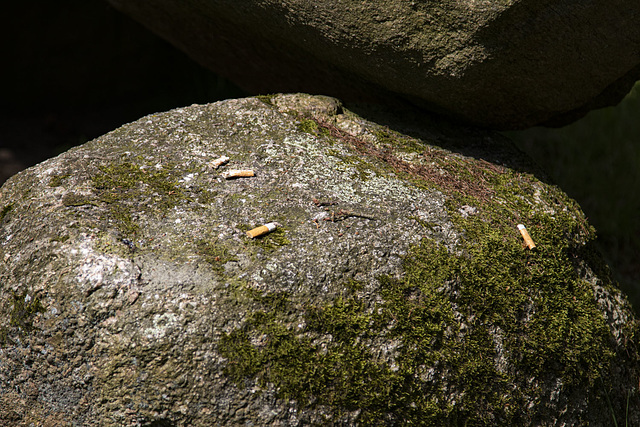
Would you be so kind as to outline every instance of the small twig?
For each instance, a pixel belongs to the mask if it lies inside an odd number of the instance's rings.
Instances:
[[[338,212],[332,211],[331,214],[331,219],[327,218],[324,220],[329,220],[333,222],[340,221],[351,217],[362,218],[372,220],[377,220],[377,218],[373,216],[367,214],[357,213],[357,212],[340,209]]]
[[[318,199],[314,198],[313,201],[314,204],[319,207],[326,206],[330,206],[338,204],[336,203],[338,202],[326,201],[322,201]]]

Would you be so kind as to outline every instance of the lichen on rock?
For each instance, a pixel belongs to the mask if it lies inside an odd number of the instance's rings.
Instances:
[[[432,424],[517,425],[604,424],[638,406],[638,322],[592,245],[595,235],[576,203],[551,184],[505,138],[436,121],[416,124],[384,112],[387,127],[360,117],[333,98],[296,94],[242,99],[187,107],[146,117],[12,177],[0,190],[0,274],[2,350],[0,358],[1,421],[26,425],[49,418],[77,424],[131,425],[181,425]],[[251,240],[245,231],[270,221],[280,224],[274,232]],[[532,251],[523,246],[516,224],[525,223],[538,247]],[[226,181],[219,174],[228,169],[252,169],[256,176]],[[216,170],[210,161],[224,155],[230,162]]]

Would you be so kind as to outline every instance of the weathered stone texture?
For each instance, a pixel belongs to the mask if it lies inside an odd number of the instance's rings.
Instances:
[[[566,123],[597,107],[617,104],[640,76],[640,49],[639,2],[632,0],[578,2],[565,0],[443,1],[275,1],[269,0],[237,1],[109,0],[111,4],[173,43],[203,65],[225,75],[253,93],[294,92],[325,93],[348,99],[390,100],[399,97],[425,108],[485,127],[506,128],[523,128],[543,123]]]
[[[576,205],[556,188],[535,177],[535,171],[503,137],[421,121],[422,131],[387,114],[393,129],[370,122],[346,110],[335,99],[302,95],[282,95],[197,105],[148,116],[10,178],[0,191],[0,425],[236,425],[384,424],[565,425],[607,425],[613,413],[622,419],[629,397],[631,423],[638,422],[638,323],[592,247],[593,232]],[[244,231],[274,220],[281,228],[259,239],[249,240]],[[515,224],[526,223],[538,246],[534,252],[524,248]],[[223,180],[222,170],[254,169],[255,178]],[[231,160],[218,170],[211,162],[223,154]]]

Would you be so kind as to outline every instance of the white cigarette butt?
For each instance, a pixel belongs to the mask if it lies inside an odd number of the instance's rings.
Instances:
[[[211,163],[216,169],[225,164],[230,160],[229,157],[225,156],[222,156],[212,161]]]
[[[526,228],[523,224],[518,224],[517,226],[528,248],[531,249],[535,248],[536,246],[529,234]]]
[[[224,172],[220,175],[226,179],[244,177],[251,177],[255,176],[253,170],[230,170],[226,172]]]
[[[275,223],[267,223],[267,224],[255,228],[251,230],[247,231],[247,235],[252,238],[255,238],[275,230],[277,228],[277,224]]]

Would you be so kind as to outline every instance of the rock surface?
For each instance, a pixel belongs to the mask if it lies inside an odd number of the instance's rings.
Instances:
[[[640,5],[636,0],[617,0],[606,2],[580,2],[564,0],[478,1],[451,0],[431,2],[397,0],[355,1],[286,1],[258,0],[239,2],[220,1],[132,0],[108,0],[111,4],[173,43],[203,65],[228,77],[252,93],[294,92],[325,93],[347,99],[371,98],[386,100],[399,96],[419,106],[478,125],[503,129],[523,128],[543,123],[566,124],[593,108],[617,104],[640,76],[640,27],[637,23]]]
[[[594,234],[576,204],[556,188],[536,178],[535,171],[503,137],[421,120],[419,133],[409,120],[383,115],[392,128],[368,121],[343,108],[336,99],[303,95],[279,95],[188,107],[148,116],[10,178],[0,190],[0,424],[149,426],[422,424],[433,425],[607,425],[613,415],[638,424],[638,323],[591,244]],[[247,229],[272,221],[280,223],[276,231],[253,240],[246,236]],[[515,225],[525,223],[538,247],[526,250]],[[220,174],[233,169],[252,169],[256,176],[226,180]],[[227,155],[230,162],[216,169],[213,161]]]

